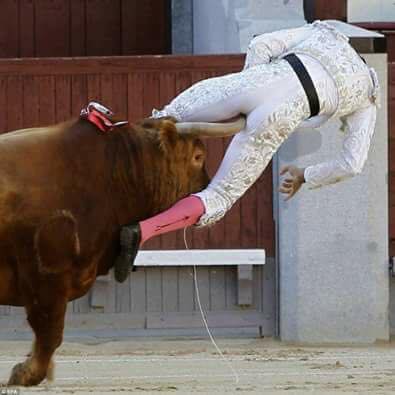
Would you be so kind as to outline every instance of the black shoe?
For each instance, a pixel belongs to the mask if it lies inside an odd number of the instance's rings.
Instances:
[[[139,224],[131,224],[133,225],[123,226],[120,233],[120,240],[121,250],[120,254],[117,258],[114,267],[114,276],[117,282],[123,283],[127,278],[130,272],[133,267],[134,261],[138,251],[141,239],[141,230]]]

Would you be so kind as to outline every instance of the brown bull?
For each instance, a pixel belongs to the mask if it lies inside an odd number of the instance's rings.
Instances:
[[[51,374],[51,359],[55,349],[61,344],[67,302],[82,296],[90,289],[96,277],[109,271],[118,252],[118,235],[120,226],[132,220],[140,220],[168,207],[178,199],[207,185],[208,178],[204,168],[205,153],[203,144],[195,136],[179,135],[172,120],[148,121],[104,134],[88,121],[80,119],[51,127],[13,132],[0,136],[0,249],[2,256],[0,263],[0,304],[25,307],[28,321],[35,335],[35,342],[31,355],[25,362],[14,367],[9,381],[10,385],[36,385]]]
[[[53,353],[62,341],[65,314],[67,302],[80,297],[90,289],[97,276],[108,273],[118,253],[119,233],[121,225],[149,217],[166,208],[179,199],[206,186],[209,181],[204,167],[205,157],[204,145],[195,135],[233,133],[243,127],[243,121],[223,126],[203,124],[179,124],[170,119],[146,120],[131,127],[124,127],[112,132],[103,133],[87,120],[80,119],[54,126],[12,132],[0,136],[0,249],[2,256],[0,263],[0,305],[25,306],[28,321],[36,337],[31,354],[26,361],[14,367],[9,381],[9,385],[34,385],[51,376]]]

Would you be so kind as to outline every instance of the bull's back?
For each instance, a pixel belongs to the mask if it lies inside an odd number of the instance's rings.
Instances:
[[[60,159],[56,154],[56,140],[59,134],[59,128],[55,127],[48,128],[40,128],[17,131],[4,134],[0,136],[0,224],[7,222],[18,214],[23,215],[24,208],[33,207],[35,202],[43,201],[43,195],[46,191],[47,199],[46,204],[50,203],[48,200],[53,193],[49,193],[54,185],[51,186],[59,173],[59,165]]]
[[[25,218],[38,219],[43,218],[58,210],[67,210],[72,211],[74,215],[79,215],[78,211],[86,212],[88,204],[100,199],[105,188],[104,184],[100,182],[100,173],[105,171],[102,164],[105,160],[105,150],[104,143],[96,140],[94,133],[81,133],[73,128],[77,121],[71,121],[66,123],[44,128],[27,129],[4,134],[0,136],[0,231],[5,226]]]

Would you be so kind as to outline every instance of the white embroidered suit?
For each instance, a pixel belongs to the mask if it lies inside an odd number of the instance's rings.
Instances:
[[[244,112],[247,116],[247,128],[233,138],[219,169],[209,186],[203,191],[197,194],[203,201],[206,211],[199,221],[199,226],[216,223],[256,180],[268,164],[273,155],[288,136],[298,127],[318,127],[332,117],[340,117],[347,128],[342,151],[332,160],[307,167],[305,171],[305,178],[310,187],[314,188],[340,181],[360,172],[366,160],[376,120],[376,105],[379,86],[376,73],[368,67],[348,42],[348,38],[326,22],[317,21],[303,27],[264,34],[253,39],[249,45],[244,68],[241,72],[202,81],[183,92],[161,111],[154,111],[153,116],[157,117],[171,115],[182,121],[218,121]],[[310,74],[318,94],[321,109],[317,117],[310,118],[309,104],[304,90],[291,67],[283,58],[287,53],[295,53],[302,61]]]

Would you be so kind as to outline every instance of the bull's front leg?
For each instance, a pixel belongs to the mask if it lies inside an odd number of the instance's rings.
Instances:
[[[57,300],[53,301],[49,304],[34,303],[26,307],[27,313],[27,319],[33,330],[35,335],[35,341],[32,352],[25,362],[15,365],[12,371],[8,384],[11,385],[18,385],[29,386],[36,385],[42,382],[45,378],[52,379],[53,367],[52,357],[55,351],[60,345],[62,341],[63,335],[65,314],[67,305],[66,298],[60,298],[57,294]]]

